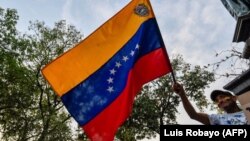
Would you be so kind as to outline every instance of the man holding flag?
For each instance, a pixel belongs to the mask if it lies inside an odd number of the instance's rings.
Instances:
[[[51,85],[66,107],[69,112],[82,128],[89,138],[94,141],[109,141],[113,140],[117,130],[128,117],[132,110],[134,99],[137,94],[145,83],[162,76],[172,71],[171,66],[160,31],[151,6],[149,0],[132,0],[129,4],[101,26],[88,37],[73,48],[54,60],[43,68],[42,72],[44,76]]]

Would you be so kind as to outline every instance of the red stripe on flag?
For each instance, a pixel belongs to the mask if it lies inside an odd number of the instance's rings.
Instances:
[[[89,138],[93,141],[113,141],[118,128],[128,117],[132,110],[134,99],[136,95],[140,90],[142,85],[156,78],[168,73],[168,72],[172,71],[171,66],[164,48],[160,48],[155,50],[139,59],[135,66],[130,70],[127,81],[127,85],[119,97],[97,116],[84,126],[82,127]]]

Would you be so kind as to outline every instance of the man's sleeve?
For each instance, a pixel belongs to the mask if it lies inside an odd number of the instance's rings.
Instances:
[[[211,125],[219,125],[220,121],[219,123],[219,115],[215,114],[210,114],[212,115],[208,115],[209,120]]]

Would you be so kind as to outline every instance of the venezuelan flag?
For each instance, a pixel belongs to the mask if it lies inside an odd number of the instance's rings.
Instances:
[[[73,48],[54,60],[43,68],[42,72],[44,76],[59,96],[69,112],[83,129],[84,131],[91,140],[98,140],[109,141],[113,140],[117,130],[128,117],[132,110],[134,98],[144,84],[154,79],[164,75],[172,71],[168,56],[151,6],[149,0],[132,0],[131,2],[84,40]]]

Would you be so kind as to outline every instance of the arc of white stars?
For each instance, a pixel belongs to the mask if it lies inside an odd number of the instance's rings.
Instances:
[[[107,90],[109,93],[115,92],[114,91],[114,87],[113,86],[109,86]],[[113,81],[115,80],[111,77],[110,76],[107,80],[107,81],[109,84],[114,83]],[[115,62],[115,67],[120,68],[122,65],[120,62]],[[126,62],[129,60],[128,56],[123,56],[122,59],[125,63]],[[110,70],[109,70],[111,75],[115,75],[116,71],[114,68]],[[135,51],[133,50],[131,50],[130,55],[133,56],[135,55]],[[139,50],[140,46],[141,45],[137,44],[136,45],[135,49],[138,50]]]

